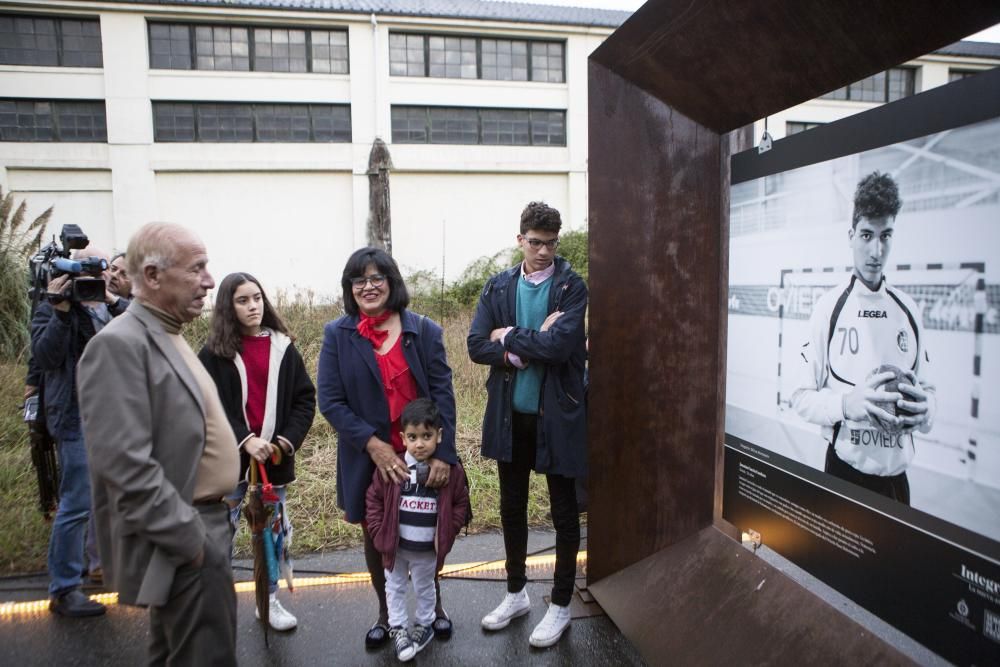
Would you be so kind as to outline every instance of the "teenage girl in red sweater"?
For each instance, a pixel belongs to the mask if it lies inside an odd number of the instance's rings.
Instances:
[[[240,483],[228,499],[234,530],[238,524],[241,505],[248,486],[248,469],[251,462],[264,464],[266,474],[279,499],[275,509],[275,532],[282,540],[279,556],[288,564],[288,547],[292,533],[285,506],[287,484],[295,479],[294,469],[295,453],[301,445],[312,423],[315,412],[315,389],[286,326],[267,298],[259,282],[247,272],[227,275],[218,288],[209,338],[199,356],[215,383],[240,448],[241,460]],[[298,620],[274,597],[278,586],[272,586],[268,624],[276,630],[290,630],[296,626]]]

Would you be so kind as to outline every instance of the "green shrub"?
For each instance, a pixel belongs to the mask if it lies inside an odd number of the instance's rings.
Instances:
[[[52,206],[30,223],[25,223],[26,203],[23,199],[16,209],[12,192],[4,196],[0,187],[0,360],[13,360],[22,355],[27,345],[30,313],[30,304],[27,292],[28,284],[27,260],[39,249],[46,224],[54,211]]]

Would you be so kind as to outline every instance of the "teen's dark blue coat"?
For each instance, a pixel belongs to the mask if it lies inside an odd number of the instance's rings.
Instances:
[[[326,324],[318,365],[317,385],[319,410],[338,433],[337,488],[338,506],[344,510],[348,521],[357,523],[365,519],[365,495],[375,468],[364,447],[373,434],[385,442],[391,442],[389,410],[372,344],[357,332],[358,316],[345,316]],[[434,400],[444,421],[443,438],[434,456],[450,465],[457,462],[455,443],[455,407],[451,369],[448,365],[440,326],[427,318],[404,309],[401,314],[403,352],[421,396]]]
[[[509,352],[532,364],[544,364],[545,369],[540,396],[536,458],[534,470],[573,478],[586,476],[587,454],[586,412],[584,397],[584,372],[586,360],[585,316],[588,296],[586,285],[563,258],[556,257],[547,313],[559,310],[564,313],[547,332],[541,332],[516,326],[516,294],[522,266],[518,265],[492,277],[484,286],[467,340],[469,355],[473,362],[491,366],[487,382],[488,401],[484,417],[482,435],[482,455],[492,459],[508,462],[512,460],[511,420],[513,381],[517,369],[504,363],[504,351]],[[492,329],[514,326],[502,343],[489,341]]]

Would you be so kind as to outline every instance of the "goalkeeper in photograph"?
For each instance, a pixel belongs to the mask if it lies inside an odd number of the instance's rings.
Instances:
[[[847,235],[853,256],[853,273],[847,281],[826,292],[816,304],[809,321],[809,339],[800,347],[801,376],[790,402],[801,418],[820,426],[828,444],[825,472],[908,505],[911,498],[906,471],[915,453],[913,431],[928,432],[932,426],[936,403],[934,387],[929,380],[929,361],[919,309],[910,297],[887,283],[884,273],[892,247],[895,219],[901,207],[898,186],[891,176],[875,172],[861,179],[855,192],[852,226]]]

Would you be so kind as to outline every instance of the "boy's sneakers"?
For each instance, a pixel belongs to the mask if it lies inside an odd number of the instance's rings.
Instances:
[[[287,631],[296,627],[297,623],[296,617],[282,607],[275,594],[271,594],[269,601],[269,624],[272,629],[279,631]],[[260,620],[260,613],[259,609],[255,609],[255,617]]]
[[[565,607],[550,603],[548,610],[542,621],[535,627],[529,638],[529,642],[532,646],[540,648],[549,647],[557,643],[564,632],[569,626],[571,619],[571,614],[569,606]]]
[[[409,635],[415,650],[415,653],[419,653],[434,637],[435,633],[431,625],[424,626],[417,624]]]
[[[487,630],[499,630],[505,628],[513,618],[526,614],[530,609],[530,602],[526,590],[522,589],[519,593],[507,593],[501,604],[482,619],[482,627]]]
[[[404,627],[399,626],[395,626],[390,629],[389,633],[394,643],[396,654],[398,659],[403,662],[411,660],[416,654],[417,650],[411,640],[409,635]]]

